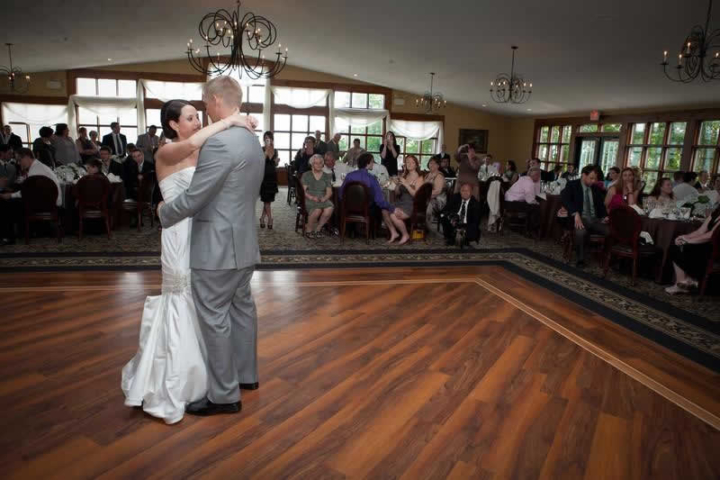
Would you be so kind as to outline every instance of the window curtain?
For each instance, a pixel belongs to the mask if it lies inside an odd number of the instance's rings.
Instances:
[[[59,123],[66,123],[68,119],[67,116],[67,106],[61,105],[46,105],[2,102],[2,116],[5,124],[15,122],[28,124],[30,128],[30,138],[27,140],[32,143],[35,138],[39,135],[39,129],[44,126],[52,127],[54,129],[55,125]]]
[[[274,96],[274,103],[286,105],[295,108],[302,109],[327,105],[328,97],[332,92],[332,90],[322,89],[313,89],[286,87],[272,87],[272,92]]]
[[[366,127],[384,119],[389,115],[388,110],[382,109],[361,109],[339,108],[334,108],[334,131],[341,130],[346,130],[348,126],[357,127]]]
[[[175,99],[181,99],[189,101],[193,101],[202,100],[202,93],[203,83],[179,82],[168,82],[140,79],[139,87],[141,83],[147,93],[146,97],[158,99],[164,102]]]
[[[101,116],[107,116],[120,117],[132,114],[136,114],[138,118],[138,128],[140,123],[140,116],[144,117],[144,108],[138,108],[138,98],[115,98],[88,96],[83,96],[71,95],[69,99],[67,110],[68,127],[70,128],[71,136],[76,139],[78,122],[77,120],[76,107],[83,108],[96,115]],[[71,134],[75,133],[75,136]]]
[[[440,153],[441,147],[443,143],[443,122],[437,121],[429,121],[425,122],[421,121],[391,120],[388,129],[392,131],[398,136],[403,136],[410,139],[417,140],[427,140],[433,138],[437,138],[435,153]]]

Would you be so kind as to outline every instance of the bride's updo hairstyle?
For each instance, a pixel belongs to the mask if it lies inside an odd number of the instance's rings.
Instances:
[[[170,121],[174,121],[178,123],[180,118],[182,109],[186,106],[191,104],[190,102],[183,100],[175,99],[177,100],[171,100],[163,104],[160,114],[163,132],[166,138],[173,140],[177,138],[177,133],[170,125]]]

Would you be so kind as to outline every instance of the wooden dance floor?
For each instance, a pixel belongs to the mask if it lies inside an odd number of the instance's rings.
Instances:
[[[0,317],[0,470],[5,478],[287,478],[428,478],[715,479],[720,477],[720,376],[497,266],[446,268],[327,269],[256,272],[253,283],[260,323],[260,390],[243,394],[243,411],[238,415],[201,418],[189,416],[173,427],[123,405],[119,371],[137,349],[139,322],[145,296],[159,293],[160,272],[22,273],[0,275],[2,310]]]

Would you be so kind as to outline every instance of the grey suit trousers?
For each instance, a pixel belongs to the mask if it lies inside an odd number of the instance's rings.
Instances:
[[[202,334],[207,348],[208,398],[214,403],[224,404],[237,402],[240,398],[239,383],[254,383],[258,381],[257,355],[257,312],[251,292],[250,283],[254,270],[254,265],[238,270],[210,270],[192,269],[191,286]]]

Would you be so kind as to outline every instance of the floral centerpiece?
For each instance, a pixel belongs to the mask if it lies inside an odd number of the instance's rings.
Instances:
[[[83,166],[75,163],[60,166],[55,169],[55,173],[59,180],[64,183],[75,183],[87,173]]]
[[[714,208],[713,203],[708,195],[703,194],[693,195],[677,203],[678,208],[690,208],[693,216],[705,217],[711,213]]]

